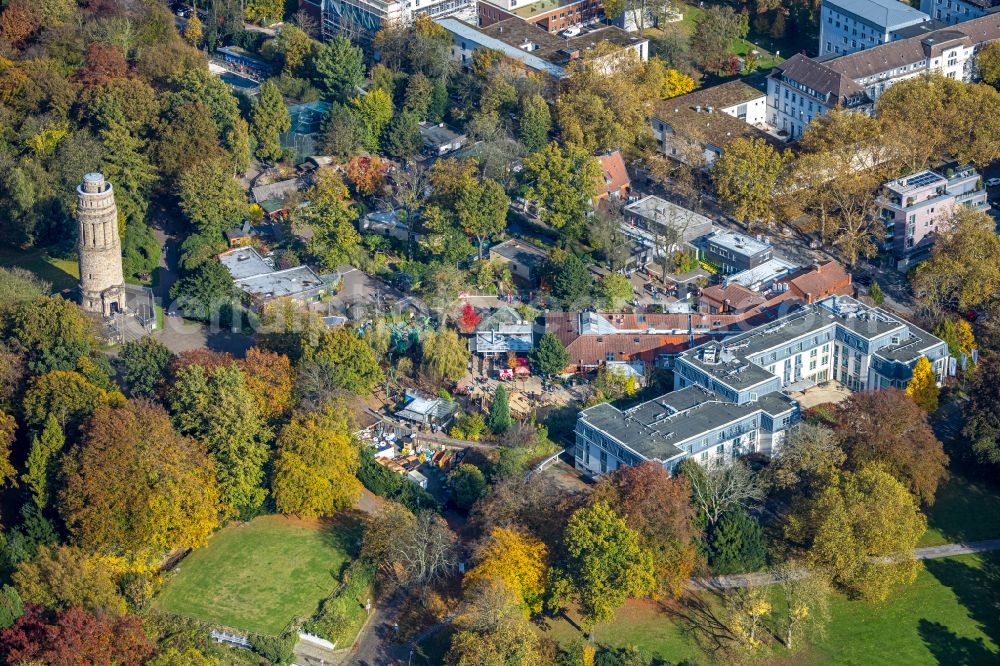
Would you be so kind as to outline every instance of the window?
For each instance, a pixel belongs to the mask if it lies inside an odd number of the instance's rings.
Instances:
[[[614,352],[607,352],[605,356],[607,362],[612,362],[616,359],[615,358]]]
[[[725,446],[724,444],[720,444],[716,449],[716,453],[719,455],[724,455]]]

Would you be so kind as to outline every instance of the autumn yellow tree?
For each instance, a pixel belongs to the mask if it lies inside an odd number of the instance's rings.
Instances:
[[[545,589],[547,570],[548,551],[544,543],[532,536],[512,529],[496,528],[491,533],[489,538],[476,555],[476,563],[463,580],[466,587],[475,584],[479,581],[494,578],[504,581],[510,589],[518,593],[526,613],[536,613],[541,611]]]
[[[203,39],[203,30],[201,21],[196,15],[192,14],[188,20],[183,32],[183,37],[187,42],[196,47],[200,45]]]
[[[762,586],[748,586],[731,591],[726,598],[727,622],[728,628],[741,648],[747,651],[755,651],[763,645],[763,641],[758,634],[764,618],[773,611],[769,588]]]
[[[155,561],[167,551],[200,547],[218,525],[221,507],[214,466],[203,445],[177,434],[163,408],[145,401],[134,401],[118,408],[100,406],[83,426],[83,443],[68,454],[63,469],[66,485],[60,495],[60,511],[74,544],[89,552],[116,557],[139,563]]]
[[[689,93],[693,91],[695,86],[695,82],[693,78],[682,73],[675,69],[668,69],[664,72],[659,93],[660,99],[668,99]]]
[[[44,423],[49,414],[54,414],[62,424],[74,427],[99,406],[114,401],[117,405],[125,399],[117,391],[111,394],[90,382],[82,375],[76,372],[56,370],[45,374],[34,379],[24,397],[23,408],[26,423],[32,426],[39,426]]]
[[[906,487],[878,464],[870,464],[855,472],[846,472],[839,478],[831,478],[825,487],[791,514],[786,525],[786,536],[806,546],[807,558],[810,565],[826,572],[837,583],[853,594],[878,602],[885,601],[896,587],[913,583],[919,566],[914,556],[914,549],[927,528],[927,520],[918,508],[916,500]]]
[[[288,356],[254,347],[247,351],[245,358],[238,362],[246,378],[246,386],[257,402],[259,414],[267,421],[272,421],[286,415],[292,406],[292,391],[294,386],[295,374]]]
[[[912,398],[916,404],[929,413],[936,411],[938,403],[939,390],[937,386],[937,379],[930,361],[923,355],[914,367],[912,377],[906,388],[906,394]]]
[[[17,424],[13,417],[0,410],[0,487],[5,486],[10,479],[15,481],[16,471],[10,460]]]
[[[116,577],[110,567],[100,559],[72,546],[49,546],[39,546],[36,557],[18,564],[12,579],[23,601],[29,603],[41,605],[52,610],[66,610],[73,607],[81,607],[87,610],[123,614],[126,609],[125,600],[119,593]]]
[[[361,485],[354,475],[358,465],[358,451],[356,443],[351,439],[343,410],[332,406],[323,412],[297,412],[278,436],[278,450],[272,488],[278,512],[307,517],[329,516],[351,505],[360,493]]]

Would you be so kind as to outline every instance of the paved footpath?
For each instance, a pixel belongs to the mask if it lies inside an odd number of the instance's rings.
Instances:
[[[692,579],[688,585],[689,589],[713,589],[718,590],[776,584],[777,578],[774,574],[766,572],[754,573]],[[968,554],[988,552],[1000,550],[1000,539],[987,540],[967,543],[949,544],[915,549],[915,557],[919,560],[936,559]]]

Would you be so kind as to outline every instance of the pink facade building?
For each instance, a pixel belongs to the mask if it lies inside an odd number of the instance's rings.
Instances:
[[[905,270],[927,258],[936,236],[946,230],[951,214],[958,204],[985,211],[989,210],[986,191],[979,173],[971,166],[956,169],[948,169],[944,174],[928,170],[923,171],[886,183],[879,199],[880,215],[886,226],[886,234],[883,249],[896,259],[898,269]]]

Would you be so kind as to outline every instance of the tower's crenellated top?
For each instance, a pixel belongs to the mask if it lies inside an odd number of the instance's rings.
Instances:
[[[103,173],[98,172],[92,172],[85,175],[82,183],[77,188],[78,195],[97,194],[104,194],[109,192],[113,186],[104,179]]]

